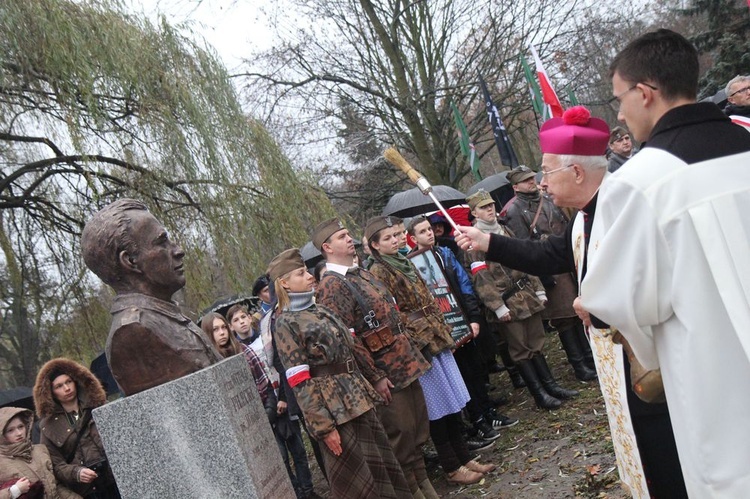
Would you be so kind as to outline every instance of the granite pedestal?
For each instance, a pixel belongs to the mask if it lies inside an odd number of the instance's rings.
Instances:
[[[93,411],[94,419],[102,438],[109,461],[123,498],[186,498],[294,499],[295,495],[249,368],[243,356],[239,355],[185,377],[105,405]]]

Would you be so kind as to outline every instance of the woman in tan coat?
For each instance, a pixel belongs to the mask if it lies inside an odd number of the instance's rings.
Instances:
[[[55,476],[58,481],[86,498],[99,499],[119,499],[119,494],[105,454],[101,439],[91,414],[93,409],[106,403],[106,394],[99,381],[87,368],[69,359],[58,358],[49,361],[39,370],[33,391],[36,411],[40,419],[41,441],[48,449],[51,457]]]
[[[31,438],[33,414],[29,409],[11,407],[0,408],[0,428],[2,432],[0,439],[0,488],[0,499],[15,499],[19,497],[34,497],[50,499],[80,499],[79,495],[58,484],[53,474],[50,456],[45,445],[32,445]]]

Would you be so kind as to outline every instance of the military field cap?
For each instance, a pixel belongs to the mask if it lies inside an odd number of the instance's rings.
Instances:
[[[273,282],[278,278],[283,276],[290,272],[305,266],[304,261],[298,248],[292,248],[282,252],[270,261],[267,272],[271,281]]]
[[[487,191],[483,189],[479,189],[477,192],[466,198],[467,203],[472,211],[478,207],[482,207],[495,202],[491,195]]]
[[[529,168],[523,165],[521,165],[513,169],[508,173],[506,177],[511,184],[515,185],[526,180],[535,176],[535,172]]]
[[[369,219],[365,228],[365,236],[369,242],[374,234],[383,229],[393,227],[404,222],[401,218],[394,216],[377,216]]]
[[[619,140],[623,137],[629,135],[626,129],[619,126],[615,126],[611,131],[610,135],[609,144],[614,143]]]
[[[608,145],[609,137],[609,127],[603,120],[591,117],[590,111],[583,106],[575,106],[565,111],[562,118],[553,118],[546,121],[542,126],[540,132],[540,147],[543,153],[594,156],[604,155]]]
[[[315,227],[312,234],[312,244],[320,251],[322,251],[322,244],[328,240],[332,235],[341,230],[345,229],[345,227],[339,218],[333,218],[322,222]]]

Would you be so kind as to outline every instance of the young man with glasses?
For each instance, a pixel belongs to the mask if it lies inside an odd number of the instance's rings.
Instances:
[[[582,306],[592,314],[619,329],[646,370],[660,368],[686,486],[690,497],[744,497],[749,489],[750,429],[746,419],[750,411],[750,337],[748,330],[750,303],[748,254],[750,193],[750,134],[735,125],[714,103],[696,102],[700,66],[696,49],[680,34],[662,28],[635,39],[618,54],[610,66],[614,94],[619,102],[618,118],[626,123],[636,140],[646,143],[639,153],[602,184],[590,237],[587,273],[582,285]]]
[[[613,173],[621,167],[635,152],[632,140],[629,134],[625,128],[618,126],[613,128],[610,134],[609,145],[611,152],[609,159],[608,172]]]

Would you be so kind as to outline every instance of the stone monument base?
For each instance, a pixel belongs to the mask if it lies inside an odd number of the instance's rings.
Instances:
[[[237,355],[193,374],[105,405],[92,412],[103,441],[108,459],[123,498],[191,498],[294,499],[295,495],[248,365],[243,355]]]

